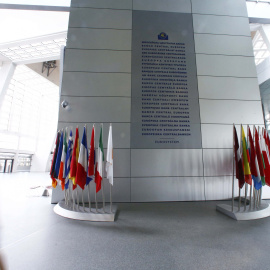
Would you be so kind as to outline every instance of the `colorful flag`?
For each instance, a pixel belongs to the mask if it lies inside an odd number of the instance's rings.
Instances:
[[[236,177],[238,180],[239,188],[241,189],[244,185],[245,181],[243,169],[243,165],[239,147],[238,138],[235,126],[234,127],[234,153],[235,161],[236,173]]]
[[[59,173],[61,160],[63,145],[63,132],[61,132],[61,136],[59,145],[57,157],[55,167],[54,174],[54,178],[56,178],[56,180],[59,176]]]
[[[95,165],[95,134],[95,130],[94,125],[93,125],[91,137],[90,148],[89,158],[88,165],[88,174],[87,183],[86,182],[87,186],[92,179],[93,179],[95,172],[94,173]]]
[[[255,189],[259,190],[262,186],[262,184],[259,172],[259,168],[256,154],[252,136],[250,130],[249,125],[248,127],[248,147],[250,155],[250,168],[252,177],[254,184]]]
[[[77,126],[76,131],[74,145],[73,149],[71,162],[70,166],[70,170],[69,179],[71,179],[73,183],[73,189],[77,188],[76,187],[76,180],[77,166],[79,154],[79,131]]]
[[[95,182],[96,184],[96,194],[101,188],[101,184],[103,175],[102,170],[103,172],[104,153],[103,150],[102,133],[102,128],[101,126],[100,134],[98,150],[98,158],[96,166]]]
[[[58,179],[61,180],[61,185],[63,191],[65,187],[65,163],[67,151],[67,146],[66,135],[67,131],[65,129],[64,134],[63,146],[61,159],[59,173]]]
[[[269,157],[267,151],[267,146],[265,140],[265,136],[263,128],[262,131],[259,136],[260,136],[260,139],[262,155],[264,166],[265,181],[266,185],[270,186],[270,170]]]
[[[242,149],[243,163],[244,169],[245,181],[247,184],[252,185],[252,179],[250,170],[249,161],[249,156],[247,150],[246,138],[245,135],[243,127],[242,128]]]
[[[263,161],[262,154],[260,146],[259,138],[258,133],[254,125],[255,133],[255,146],[256,154],[258,162],[260,172],[261,180],[263,186],[265,185],[265,181],[264,166]]]
[[[70,130],[70,134],[69,137],[67,153],[65,163],[65,179],[66,177],[65,189],[68,189],[69,183],[68,175],[69,175],[70,170],[70,166],[72,155],[73,143],[72,130]]]
[[[88,157],[87,140],[86,129],[84,126],[84,129],[81,143],[80,147],[80,151],[78,160],[76,178],[76,182],[83,190],[86,183],[88,168]]]
[[[107,152],[106,163],[106,167],[107,177],[109,181],[110,184],[113,185],[113,149],[112,132],[112,127],[110,124],[108,139]]]
[[[57,134],[56,139],[54,152],[52,162],[50,173],[50,174],[52,181],[52,186],[55,188],[57,185],[57,181],[54,176],[55,165],[57,157],[58,149],[59,148],[60,134],[58,131]]]

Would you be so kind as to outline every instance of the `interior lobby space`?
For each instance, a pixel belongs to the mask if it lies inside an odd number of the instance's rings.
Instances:
[[[118,212],[115,222],[92,222],[71,220],[57,215],[53,212],[54,205],[50,203],[50,197],[41,196],[44,188],[51,183],[46,173],[16,173],[1,175],[0,187],[1,219],[1,253],[10,270],[20,269],[37,270],[78,269],[87,270],[108,269],[113,270],[140,269],[184,269],[191,270],[200,269],[204,270],[215,269],[223,270],[232,269],[267,269],[270,262],[268,254],[269,246],[270,222],[269,218],[247,221],[236,221],[215,210],[218,201],[141,203],[118,203]]]
[[[165,270],[248,270],[270,269],[270,111],[270,0],[14,0],[0,0],[0,134],[0,270]],[[218,211],[221,203],[230,210]],[[87,205],[91,196],[92,207],[88,212]],[[118,210],[108,212],[111,203]]]

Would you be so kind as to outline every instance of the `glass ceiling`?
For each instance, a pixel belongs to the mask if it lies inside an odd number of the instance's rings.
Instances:
[[[256,33],[253,39],[253,47],[255,60],[255,64],[257,65],[264,61],[266,58],[270,56],[270,52],[267,47],[266,43],[261,34],[260,31],[256,31]]]
[[[20,63],[20,61],[32,60],[37,59],[41,59],[48,56],[52,58],[58,59],[60,55],[60,51],[61,47],[66,45],[66,40],[65,36],[66,34],[64,33],[62,38],[58,38],[60,37],[54,39],[48,40],[48,38],[43,41],[35,42],[35,40],[29,40],[29,43],[24,42],[23,44],[16,46],[2,48],[2,50],[0,46],[0,53],[11,60],[16,63]]]

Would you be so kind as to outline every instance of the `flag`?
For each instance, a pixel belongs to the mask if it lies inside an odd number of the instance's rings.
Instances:
[[[64,134],[63,147],[62,152],[60,166],[59,172],[59,176],[58,177],[60,181],[61,179],[61,185],[63,191],[65,187],[65,177],[66,179],[65,172],[65,163],[67,151],[67,147],[66,134],[67,133],[65,129]]]
[[[93,179],[95,172],[94,173],[95,165],[95,144],[94,146],[95,138],[95,130],[94,125],[93,125],[91,137],[90,148],[89,158],[88,163],[88,176],[87,183],[86,182],[87,186],[92,179]]]
[[[102,136],[102,128],[101,126],[100,134],[98,150],[98,158],[96,166],[95,182],[96,184],[96,194],[101,188],[101,184],[103,175],[102,173],[104,157],[103,147]]]
[[[250,130],[249,125],[248,127],[248,147],[250,155],[250,168],[252,177],[254,184],[255,189],[259,190],[262,186],[262,184],[259,172],[259,168],[256,154],[252,136]]]
[[[265,128],[264,130],[265,142],[266,142],[268,153],[268,157],[270,154],[270,141],[268,133]]]
[[[69,183],[68,175],[69,175],[70,170],[70,166],[72,155],[73,143],[72,130],[70,130],[70,134],[69,137],[67,153],[65,163],[65,179],[66,177],[65,189],[68,189]]]
[[[255,149],[258,162],[260,172],[261,180],[263,186],[265,185],[265,181],[264,166],[263,161],[262,154],[260,146],[258,133],[254,125],[255,133]]]
[[[56,160],[59,146],[60,137],[60,133],[58,131],[57,134],[56,139],[54,152],[52,162],[50,173],[50,174],[52,181],[52,186],[55,188],[57,185],[57,181],[54,176],[54,172]]]
[[[63,142],[63,132],[61,132],[61,136],[59,145],[57,157],[55,167],[54,174],[54,178],[56,178],[56,180],[59,176],[59,174],[61,159],[62,154]]]
[[[245,182],[244,174],[243,169],[243,165],[239,147],[238,138],[235,126],[234,127],[234,155],[235,159],[236,173],[236,177],[238,180],[239,188],[241,189],[243,186]]]
[[[252,179],[250,170],[249,161],[249,156],[247,151],[246,140],[244,130],[242,126],[242,150],[243,162],[244,168],[245,182],[249,184],[250,185],[252,185]]]
[[[86,183],[88,168],[88,157],[87,140],[86,129],[84,126],[84,129],[81,143],[80,148],[79,156],[78,160],[76,178],[76,182],[83,190]]]
[[[107,152],[106,163],[106,167],[107,177],[109,181],[110,184],[113,185],[113,149],[112,132],[112,127],[110,124],[108,139]]]
[[[263,129],[262,128],[262,132],[260,134],[260,139],[262,155],[264,166],[265,181],[266,185],[270,186],[270,168],[269,159],[267,151],[267,148],[265,140],[265,133]]]
[[[76,180],[77,166],[79,154],[79,131],[77,126],[76,131],[74,145],[73,149],[71,162],[70,167],[70,171],[69,178],[72,180],[73,184],[73,189],[77,188],[76,187]]]

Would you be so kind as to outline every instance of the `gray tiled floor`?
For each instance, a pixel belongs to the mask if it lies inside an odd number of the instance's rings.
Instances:
[[[29,187],[51,184],[48,176],[44,174],[21,174],[0,175],[1,229],[1,251],[5,258],[10,270],[26,270],[96,269],[100,270],[129,269],[145,269],[149,270],[156,269],[249,269],[270,269],[270,218],[245,222],[237,222],[215,211],[216,202],[143,203],[126,203],[118,204],[119,212],[116,222],[112,223],[95,223],[69,220],[56,215],[53,211],[54,205],[50,205],[50,198],[40,197],[40,190],[29,190]]]

